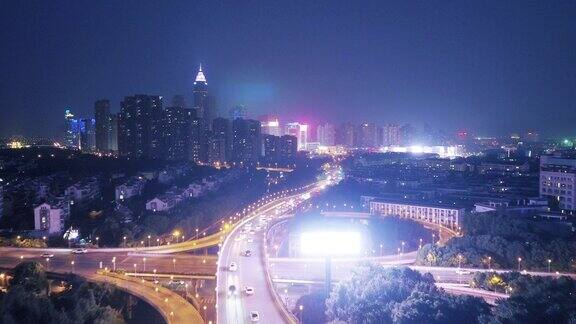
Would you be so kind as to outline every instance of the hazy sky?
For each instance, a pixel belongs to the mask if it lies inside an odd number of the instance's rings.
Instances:
[[[139,93],[164,95],[167,105],[174,93],[189,96],[198,63],[203,63],[211,92],[217,97],[217,105],[221,113],[238,104],[246,105],[251,116],[269,112],[313,122],[365,121],[428,124],[451,131],[464,128],[484,134],[535,129],[546,135],[576,135],[576,1],[351,1],[251,1],[245,0],[223,1],[102,1],[53,1],[5,0],[0,3],[0,135],[59,135],[63,122],[63,111],[68,106],[80,116],[93,116],[93,102],[101,97],[110,99],[116,112],[122,96]]]

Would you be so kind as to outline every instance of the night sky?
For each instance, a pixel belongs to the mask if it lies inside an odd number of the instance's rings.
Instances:
[[[482,135],[499,134],[533,129],[550,136],[576,135],[576,1],[349,1],[125,1],[53,1],[3,0],[0,5],[0,136],[21,135],[59,136],[62,128],[64,108],[69,107],[80,116],[93,116],[93,101],[102,98],[110,99],[116,112],[122,96],[140,93],[164,95],[166,106],[175,93],[190,96],[197,65],[203,63],[211,92],[216,96],[218,109],[223,115],[235,104],[245,104],[253,117],[267,112],[314,123],[321,122],[364,121],[424,124],[447,130],[468,129]]]

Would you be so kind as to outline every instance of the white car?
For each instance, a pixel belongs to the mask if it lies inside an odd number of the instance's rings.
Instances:
[[[257,311],[251,311],[250,314],[250,318],[252,322],[258,322],[260,319],[259,312]]]
[[[470,275],[472,272],[471,271],[458,268],[456,271],[457,274],[462,275]]]
[[[54,254],[47,252],[44,253],[43,252],[41,256],[44,258],[50,258],[54,257]]]
[[[76,249],[71,252],[74,254],[82,254],[87,253],[87,249],[83,248],[78,248],[80,249]]]
[[[248,238],[247,241],[249,243],[253,243],[254,242],[253,238]]]
[[[254,288],[249,286],[246,286],[244,289],[244,293],[247,295],[253,295],[254,293]]]
[[[229,271],[236,271],[238,268],[237,264],[235,262],[231,262],[233,263],[230,263],[229,267]]]

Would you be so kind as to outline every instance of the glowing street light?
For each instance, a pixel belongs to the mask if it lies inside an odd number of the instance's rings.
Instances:
[[[113,268],[114,273],[116,270],[116,257],[114,257],[112,258]]]
[[[548,266],[548,273],[552,272],[551,271],[551,264],[552,260],[550,259],[547,260]]]
[[[75,273],[75,261],[74,260],[70,262],[70,263],[72,267],[72,273]]]
[[[172,260],[173,264],[174,274],[176,271],[176,259],[174,258]]]
[[[522,270],[521,269],[521,264],[522,258],[520,257],[519,256],[517,260],[518,262],[518,271]]]
[[[488,256],[488,269],[491,270],[492,268],[491,267],[491,263],[492,257],[490,256]]]

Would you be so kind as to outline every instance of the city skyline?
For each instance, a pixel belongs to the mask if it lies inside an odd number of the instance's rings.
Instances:
[[[571,136],[574,119],[574,43],[569,41],[576,32],[570,21],[575,8],[573,3],[543,3],[520,7],[516,2],[448,5],[390,3],[384,6],[368,1],[359,6],[343,2],[308,4],[305,11],[296,3],[279,7],[269,3],[237,4],[180,4],[168,7],[130,2],[106,6],[92,3],[74,4],[62,8],[52,3],[10,3],[3,13],[3,41],[13,46],[3,54],[2,65],[6,82],[0,95],[4,104],[0,114],[0,135],[54,136],[61,133],[61,111],[70,107],[78,116],[91,115],[93,104],[97,99],[110,99],[112,111],[118,111],[121,97],[138,93],[157,94],[169,98],[180,93],[189,99],[198,64],[203,63],[221,115],[237,104],[245,104],[253,117],[267,113],[281,115],[284,119],[316,124],[328,121],[336,124],[349,119],[357,123],[369,120],[379,123],[408,123],[452,130],[466,129],[483,134],[503,134],[533,129],[547,136]]]

